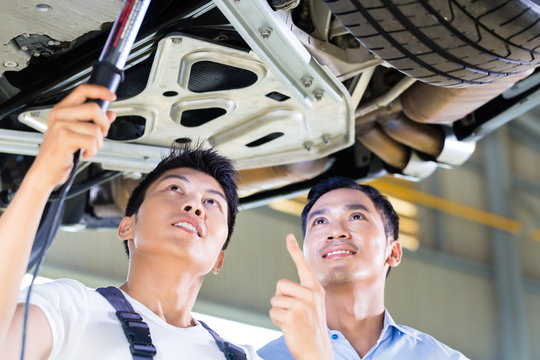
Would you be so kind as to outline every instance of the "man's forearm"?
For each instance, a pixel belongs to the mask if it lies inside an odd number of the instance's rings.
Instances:
[[[21,281],[25,273],[30,253],[44,207],[53,188],[40,181],[40,174],[31,169],[23,181],[13,200],[0,218],[0,273],[3,274],[0,283],[0,328],[0,343],[5,337],[15,310]]]

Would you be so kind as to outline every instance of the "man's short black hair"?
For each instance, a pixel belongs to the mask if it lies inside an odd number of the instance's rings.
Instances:
[[[313,206],[320,197],[333,190],[344,188],[354,189],[365,193],[372,201],[379,213],[383,221],[386,239],[397,240],[399,231],[399,217],[386,196],[382,195],[377,189],[371,186],[356,183],[353,179],[342,177],[331,177],[320,182],[312,188],[308,194],[308,202],[304,208],[301,215],[303,235],[305,238],[308,214]]]
[[[230,240],[233,230],[237,213],[238,203],[237,186],[236,182],[237,174],[232,163],[229,159],[218,154],[213,148],[205,149],[199,144],[192,146],[188,144],[173,147],[169,155],[161,160],[154,170],[147,174],[135,188],[132,192],[128,201],[125,211],[125,216],[130,216],[137,213],[144,200],[147,189],[164,173],[169,170],[179,168],[190,168],[201,172],[207,174],[215,179],[223,189],[227,203],[228,210],[227,214],[228,232],[227,238],[222,248],[224,250],[226,249]],[[127,241],[123,241],[126,251],[129,257],[129,252]]]

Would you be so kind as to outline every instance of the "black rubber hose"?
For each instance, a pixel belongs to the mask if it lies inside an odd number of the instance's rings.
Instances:
[[[66,195],[65,200],[73,198],[87,191],[92,187],[100,185],[109,181],[121,175],[123,173],[114,171],[105,171],[92,178],[74,184]],[[51,202],[59,200],[61,195],[61,191],[59,190],[52,193],[49,198],[48,202]]]

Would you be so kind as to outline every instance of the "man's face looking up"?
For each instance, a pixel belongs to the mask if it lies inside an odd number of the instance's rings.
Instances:
[[[160,255],[155,259],[170,259],[174,263],[188,262],[194,271],[205,274],[212,269],[221,253],[221,249],[227,237],[228,231],[227,217],[228,208],[223,189],[215,179],[207,174],[188,168],[177,168],[164,173],[147,189],[144,200],[136,215],[132,216],[134,224],[133,242],[130,246],[130,253],[145,256],[153,254]]]
[[[386,238],[383,221],[380,214],[369,197],[362,192],[355,189],[341,188],[329,192],[320,197],[309,212],[306,224],[306,233],[304,241],[304,248],[307,259],[316,276],[323,286],[342,285],[352,282],[359,281],[369,282],[384,279],[388,267],[387,260],[390,253],[390,247]]]

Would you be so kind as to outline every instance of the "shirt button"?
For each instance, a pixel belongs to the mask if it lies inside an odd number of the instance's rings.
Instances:
[[[337,340],[338,339],[338,335],[336,334],[332,334],[331,338],[334,340]]]

